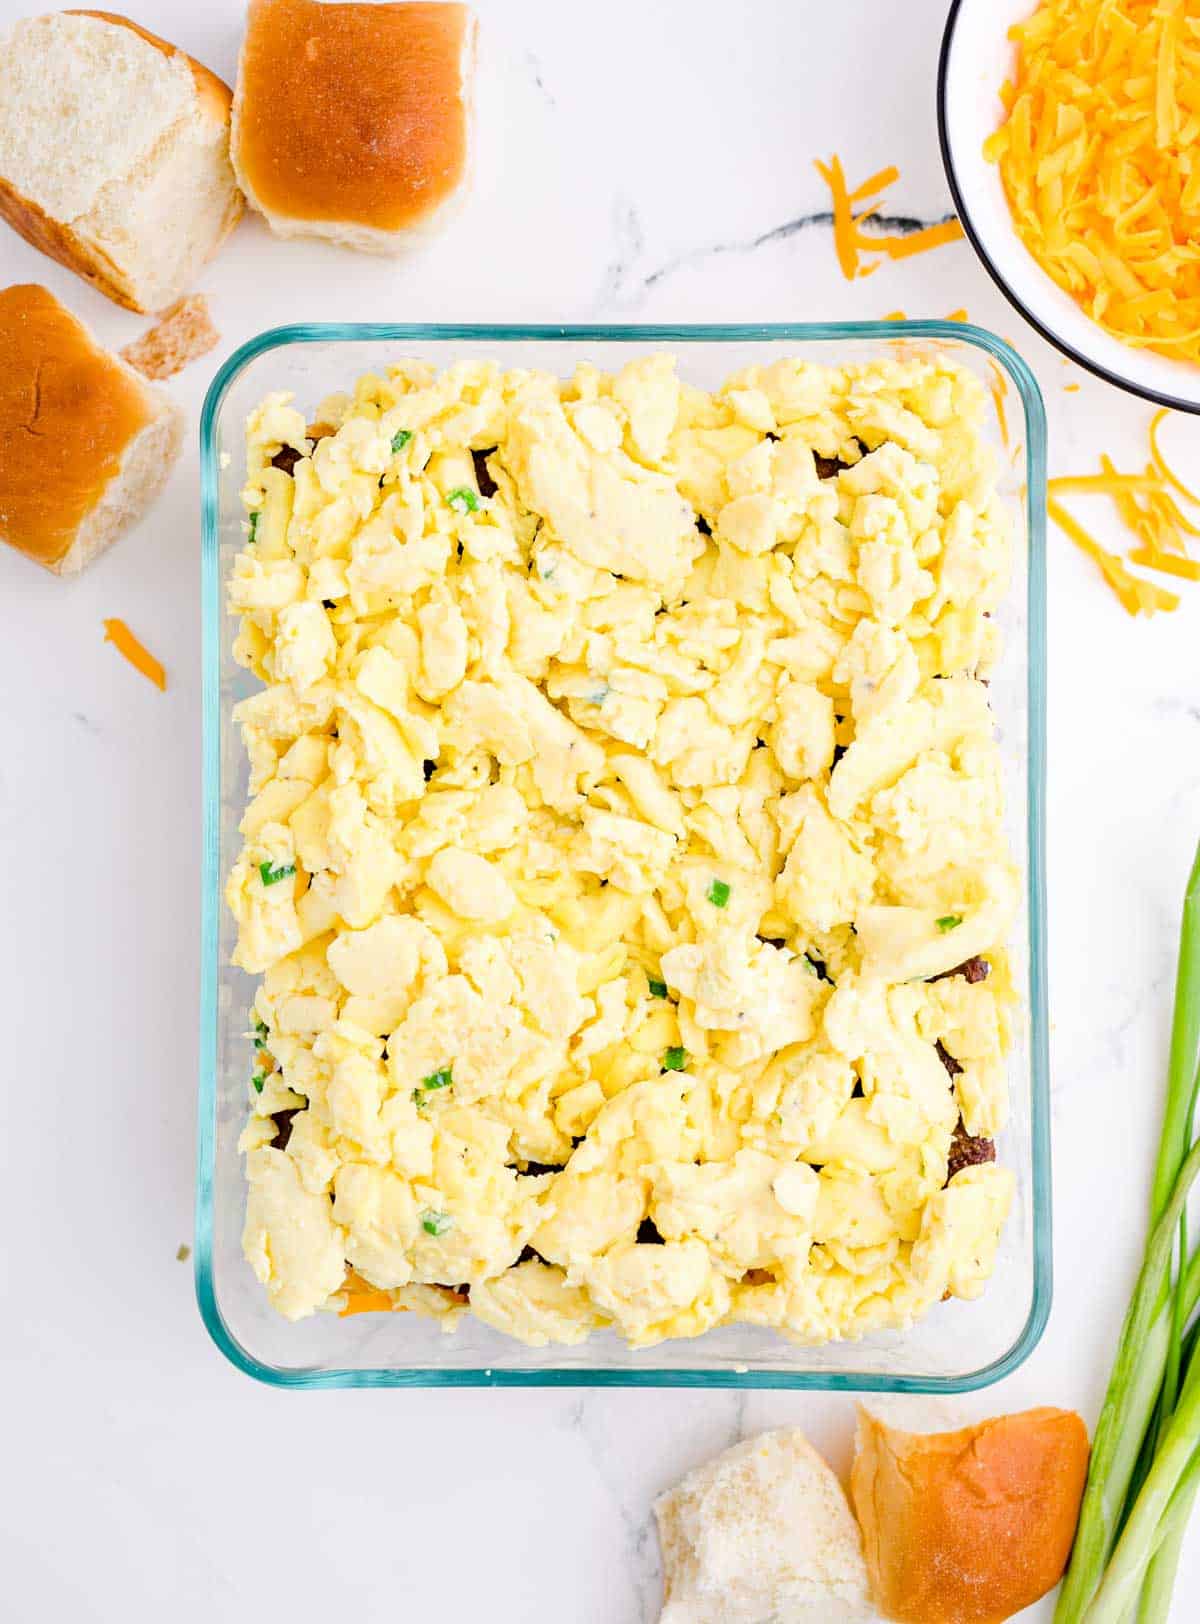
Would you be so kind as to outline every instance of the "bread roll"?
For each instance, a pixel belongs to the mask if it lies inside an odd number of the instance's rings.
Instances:
[[[839,1481],[798,1428],[771,1431],[739,1444],[696,1470],[654,1504],[663,1554],[665,1601],[659,1624],[818,1624],[863,1624],[872,1617],[859,1533]]]
[[[43,287],[18,284],[0,292],[0,538],[57,574],[77,573],[143,512],[164,482],[181,446],[182,413],[117,357],[98,346],[87,329]]]
[[[17,22],[0,33],[0,214],[33,245],[73,270],[119,304],[140,312],[158,311],[186,292],[201,265],[215,252],[239,218],[243,205],[227,152],[232,93],[218,78],[173,46],[113,13],[60,12]]]
[[[1064,1573],[1072,1544],[1087,1471],[1089,1448],[1085,1424],[1075,1412],[1044,1408],[997,1418],[951,1433],[917,1434],[891,1429],[861,1406],[851,1485],[875,1601],[884,1616],[901,1624],[1000,1624],[1051,1590]]]
[[[232,152],[237,177],[249,201],[279,236],[317,236],[361,250],[386,254],[399,252],[429,226],[464,179],[468,157],[469,90],[474,51],[475,22],[465,5],[450,3],[329,4],[308,0],[251,0],[234,102]]]

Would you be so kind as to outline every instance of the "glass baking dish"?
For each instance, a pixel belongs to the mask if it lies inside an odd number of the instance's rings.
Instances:
[[[240,1370],[284,1387],[467,1385],[669,1385],[957,1393],[1005,1376],[1027,1357],[1043,1331],[1051,1301],[1051,1234],[1043,832],[1045,753],[1045,418],[1040,392],[1028,366],[998,337],[970,325],[932,321],[818,325],[522,327],[313,324],[269,330],[242,346],[222,367],[208,392],[201,423],[204,742],[204,829],[200,1069],[195,1277],[201,1315],[219,1348]],[[235,932],[221,890],[240,845],[236,828],[246,801],[247,765],[231,709],[256,683],[230,656],[234,625],[224,612],[223,581],[243,535],[244,420],[270,390],[292,390],[302,411],[403,354],[443,366],[471,354],[568,376],[582,359],[615,370],[639,352],[671,350],[685,379],[711,389],[733,370],[793,354],[828,363],[867,359],[913,343],[935,346],[978,372],[997,401],[989,430],[1001,457],[1002,491],[1015,516],[1015,577],[1000,619],[1005,653],[990,686],[1006,774],[1009,834],[1026,882],[1013,948],[1025,1003],[1008,1069],[1013,1113],[999,1149],[1016,1176],[1016,1198],[992,1279],[981,1300],[943,1302],[912,1330],[806,1349],[757,1327],[736,1326],[634,1352],[608,1331],[575,1348],[529,1349],[467,1316],[452,1336],[415,1314],[322,1316],[291,1324],[275,1313],[241,1253],[244,1183],[238,1144],[253,1053],[245,1033],[255,981],[228,966]]]

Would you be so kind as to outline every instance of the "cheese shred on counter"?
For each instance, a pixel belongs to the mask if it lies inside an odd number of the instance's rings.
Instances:
[[[987,394],[969,371],[922,356],[830,368],[788,359],[736,374],[714,395],[681,383],[669,356],[642,356],[611,377],[585,365],[569,380],[469,360],[440,373],[407,361],[320,405],[318,439],[285,394],[268,397],[248,421],[247,534],[227,584],[238,658],[263,684],[235,708],[250,760],[250,796],[226,897],[240,928],[234,962],[256,977],[244,1250],[276,1309],[288,1317],[389,1307],[436,1315],[448,1330],[467,1312],[526,1343],[576,1342],[607,1326],[638,1347],[746,1321],[809,1344],[907,1325],[945,1296],[977,1297],[990,1273],[1014,1183],[991,1145],[1004,1126],[1012,985],[1005,949],[1018,889],[1002,826],[1001,770],[986,687],[1009,565],[1009,531],[981,430]]]

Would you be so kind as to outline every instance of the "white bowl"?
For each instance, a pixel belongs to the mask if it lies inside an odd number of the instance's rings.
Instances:
[[[998,165],[984,160],[982,146],[1003,117],[998,88],[1015,73],[1017,51],[1007,36],[1010,27],[1033,13],[1033,0],[952,0],[943,40],[938,76],[938,121],[943,160],[960,221],[989,274],[1014,307],[1052,344],[1088,370],[1127,391],[1185,412],[1200,413],[1200,366],[1123,344],[1095,323],[1043,271],[1018,237],[1002,186]]]

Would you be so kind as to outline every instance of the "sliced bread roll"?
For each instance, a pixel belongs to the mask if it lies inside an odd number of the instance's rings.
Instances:
[[[165,481],[181,446],[183,415],[167,397],[146,384],[128,365],[98,345],[87,328],[42,286],[19,285],[0,291],[0,539],[57,574],[76,574],[142,514]]]
[[[370,253],[396,254],[426,232],[462,183],[467,169],[475,22],[467,7],[457,3],[320,3],[316,0],[250,0],[233,113],[232,156],[246,198],[278,236],[317,236]]]
[[[231,90],[181,51],[124,18],[103,12],[62,12],[20,21],[0,32],[0,214],[29,242],[76,272],[122,306],[141,312],[158,311],[187,291],[200,266],[216,252],[244,207],[228,156]]]

